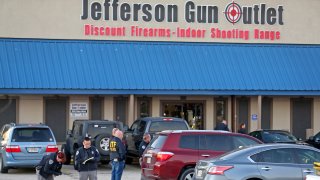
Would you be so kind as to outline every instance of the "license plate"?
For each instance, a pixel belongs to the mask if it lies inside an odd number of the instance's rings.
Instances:
[[[27,151],[30,153],[38,153],[39,152],[39,148],[34,147],[31,147],[27,148]]]
[[[149,156],[147,159],[147,163],[151,163],[151,158]]]
[[[202,176],[202,170],[198,170],[197,173],[196,177],[197,176],[200,177]]]

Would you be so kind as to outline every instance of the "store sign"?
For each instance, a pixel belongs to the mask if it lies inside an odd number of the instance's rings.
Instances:
[[[171,42],[244,43],[279,44],[320,44],[320,38],[317,34],[320,28],[319,15],[320,0],[308,0],[307,2],[299,0],[261,0],[257,1],[247,0],[180,0],[176,1],[160,0],[58,0],[51,1],[35,0],[24,1],[18,0],[9,0],[0,2],[0,37],[5,38],[28,38],[74,40],[100,40],[133,41]]]
[[[228,3],[224,8],[214,4],[198,4],[193,1],[186,1],[183,7],[176,4],[168,4],[134,3],[122,2],[118,0],[107,0],[101,2],[86,0],[82,0],[82,9],[81,20],[91,20],[99,22],[105,22],[106,26],[90,24],[85,24],[83,30],[85,36],[101,36],[124,37],[174,38],[190,38],[201,39],[205,38],[218,39],[239,39],[247,41],[252,39],[259,40],[269,40],[271,41],[280,40],[281,34],[279,30],[272,30],[259,29],[265,25],[271,26],[275,25],[282,26],[285,24],[283,18],[284,12],[284,8],[281,4],[276,7],[269,6],[265,3],[248,5],[246,4],[242,6],[235,2]],[[133,24],[136,22],[150,23],[148,22],[178,24],[174,28],[163,25],[162,27],[142,27]],[[223,29],[218,26],[222,23],[231,23],[235,27],[231,29]],[[128,22],[132,25],[111,26],[107,25],[111,22]],[[186,26],[196,24],[205,24],[210,27],[198,28],[184,27]],[[236,28],[236,24],[249,25],[255,25],[255,28]],[[183,17],[179,17],[182,13]]]
[[[88,104],[86,103],[71,103],[70,106],[70,113],[71,117],[88,117]]]

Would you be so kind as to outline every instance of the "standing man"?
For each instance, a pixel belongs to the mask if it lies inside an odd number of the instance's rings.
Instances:
[[[151,137],[149,133],[145,133],[143,136],[143,140],[140,144],[139,149],[139,158],[140,156],[139,160],[140,166],[142,161],[142,156],[146,148],[150,142],[151,138]]]
[[[44,156],[38,165],[37,164],[36,171],[38,176],[38,180],[54,180],[54,176],[58,176],[62,174],[61,172],[62,164],[66,161],[65,154],[62,152],[55,152],[57,153],[52,153]]]
[[[229,131],[229,129],[227,125],[227,121],[226,120],[222,120],[222,121],[218,123],[216,127],[215,126],[214,130],[218,130]]]
[[[125,162],[126,156],[125,157],[126,151],[124,144],[122,143],[123,133],[121,130],[117,130],[114,135],[114,139],[113,137],[110,141],[109,152],[110,150],[110,158],[112,166],[112,175],[111,180],[121,180],[122,174],[125,166]]]
[[[76,168],[79,172],[79,180],[97,180],[97,173],[98,163],[100,159],[100,155],[97,149],[93,146],[91,146],[91,141],[89,137],[85,137],[83,141],[83,147],[79,148],[76,153],[75,158],[75,166]]]

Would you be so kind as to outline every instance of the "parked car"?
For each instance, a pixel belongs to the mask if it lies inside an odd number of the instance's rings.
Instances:
[[[8,170],[12,168],[32,168],[36,166],[45,154],[56,152],[58,151],[58,147],[53,133],[49,127],[43,124],[17,124],[11,123],[3,126],[1,130],[0,158],[0,169],[1,173],[8,173]]]
[[[70,164],[71,159],[74,155],[77,149],[83,146],[82,144],[85,137],[91,137],[92,141],[92,146],[96,147],[100,154],[100,162],[103,164],[107,164],[109,161],[109,141],[112,134],[112,128],[118,128],[123,131],[123,126],[122,122],[117,121],[103,120],[75,120],[73,123],[72,130],[68,132],[66,140],[66,144],[62,144],[61,149],[66,155],[66,160],[65,164]]]
[[[180,118],[166,117],[144,117],[146,118],[141,118],[134,121],[130,128],[125,132],[124,137],[124,142],[126,143],[127,149],[127,156],[126,163],[131,163],[133,159],[139,157],[139,146],[142,140],[145,133],[149,133],[152,138],[155,133],[165,130],[186,130],[190,129],[188,124],[187,124],[186,120]]]
[[[225,180],[229,179],[246,180],[253,180],[251,179],[260,180],[277,180],[281,179],[294,180],[304,180],[307,174],[314,174],[313,163],[320,160],[320,150],[309,146],[293,144],[274,144],[255,145],[255,146],[242,148],[223,155],[217,158],[201,160],[197,163],[195,170],[195,179],[198,180],[202,179],[211,180]]]
[[[197,161],[206,158],[215,157],[232,150],[245,146],[263,143],[257,139],[247,135],[223,131],[207,130],[181,130],[179,131],[165,131],[161,132],[153,139],[151,143],[144,152],[141,165],[142,171],[141,179],[151,179],[178,180],[176,179],[183,180],[192,179],[194,174],[194,168]]]
[[[320,149],[320,132],[318,133],[314,136],[310,136],[308,140],[305,142],[307,143],[319,149]]]
[[[302,144],[306,145],[308,144],[302,141],[302,140],[297,138],[289,132],[284,130],[268,130],[262,129],[264,130],[259,130],[251,132],[249,135],[254,137],[260,140],[265,143],[285,143]]]

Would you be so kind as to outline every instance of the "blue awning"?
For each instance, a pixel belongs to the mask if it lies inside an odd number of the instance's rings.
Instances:
[[[106,41],[84,41],[9,39],[0,39],[0,94],[131,94],[206,95],[320,95],[320,45],[280,45],[234,44],[188,43],[132,42]]]

